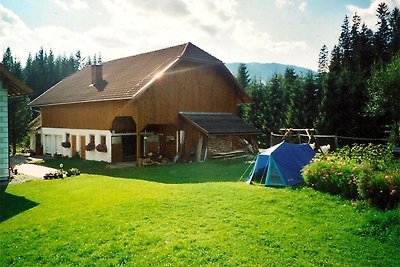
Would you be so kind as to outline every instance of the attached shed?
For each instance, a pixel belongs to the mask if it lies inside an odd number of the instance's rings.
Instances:
[[[185,129],[186,135],[185,145],[184,149],[187,161],[189,155],[197,161],[206,159],[208,157],[213,157],[217,153],[220,155],[224,153],[241,152],[244,150],[257,150],[256,141],[256,135],[260,133],[258,129],[247,123],[237,116],[231,113],[213,112],[179,112],[180,115],[183,120],[183,129]]]

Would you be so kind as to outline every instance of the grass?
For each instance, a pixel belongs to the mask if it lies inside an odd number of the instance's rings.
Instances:
[[[381,223],[387,230],[383,235],[379,227],[371,228],[371,223],[382,217],[382,213],[369,208],[355,208],[350,202],[309,189],[267,188],[260,186],[252,186],[236,182],[246,167],[242,159],[230,161],[212,161],[204,163],[144,168],[111,169],[104,164],[70,161],[63,161],[65,168],[72,164],[89,174],[62,180],[40,181],[9,186],[2,201],[6,201],[5,219],[0,224],[0,266],[116,266],[120,265],[137,266],[388,266],[398,266],[400,238],[396,229]],[[400,217],[400,210],[396,209],[386,216],[389,221]],[[57,166],[58,161],[52,161],[53,166]]]

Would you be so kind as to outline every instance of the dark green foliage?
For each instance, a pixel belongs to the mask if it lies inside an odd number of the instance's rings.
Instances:
[[[400,115],[399,111],[400,105],[400,77],[399,73],[400,67],[400,55],[395,57],[394,57],[392,61],[384,67],[378,67],[374,68],[372,75],[368,81],[368,91],[369,101],[366,110],[374,116],[385,116],[389,119],[393,129],[392,139],[394,144],[400,147]]]
[[[28,86],[32,88],[34,92],[30,97],[32,100],[44,92],[64,78],[76,72],[79,68],[83,67],[81,56],[79,51],[74,54],[76,55],[64,56],[59,56],[55,57],[52,51],[47,52],[42,48],[40,48],[33,58],[31,54],[29,54],[24,71],[24,80]]]

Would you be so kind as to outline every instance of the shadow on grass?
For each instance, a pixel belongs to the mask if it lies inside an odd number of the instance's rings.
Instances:
[[[203,162],[176,164],[157,165],[140,167],[123,164],[122,167],[114,164],[110,164],[103,162],[90,161],[68,158],[61,158],[47,159],[44,164],[50,167],[57,168],[62,162],[64,170],[71,168],[77,168],[83,173],[109,176],[113,177],[131,179],[136,179],[168,184],[200,183],[213,182],[237,182],[246,170],[249,164],[246,162],[254,157],[248,157],[225,160],[210,160]],[[250,167],[247,171],[249,173]]]
[[[23,212],[35,207],[39,205],[40,204],[25,198],[21,196],[17,196],[10,194],[6,192],[0,192],[0,222],[2,222],[15,216]]]

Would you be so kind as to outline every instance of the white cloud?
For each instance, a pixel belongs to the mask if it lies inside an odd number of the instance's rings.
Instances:
[[[63,10],[67,11],[76,10],[81,10],[89,8],[89,7],[88,3],[83,0],[69,0],[71,1],[65,0],[52,0],[56,5],[60,6]]]
[[[350,14],[348,15],[352,16],[356,13],[361,17],[362,21],[366,23],[367,26],[373,29],[375,29],[377,20],[376,13],[377,8],[380,3],[384,2],[388,5],[389,9],[393,9],[395,7],[399,7],[400,5],[400,0],[371,0],[371,3],[369,7],[365,8],[364,9],[354,5],[347,5],[346,8],[349,12]]]
[[[299,6],[300,7],[298,7],[300,11],[304,12],[306,9],[308,5],[306,1],[302,1]]]
[[[286,6],[293,6],[294,4],[294,0],[276,0],[276,6],[279,8],[284,8]]]
[[[308,5],[307,1],[303,0],[276,0],[276,2],[275,3],[277,8],[281,9],[289,7],[296,7],[302,12],[304,12],[306,9]]]

